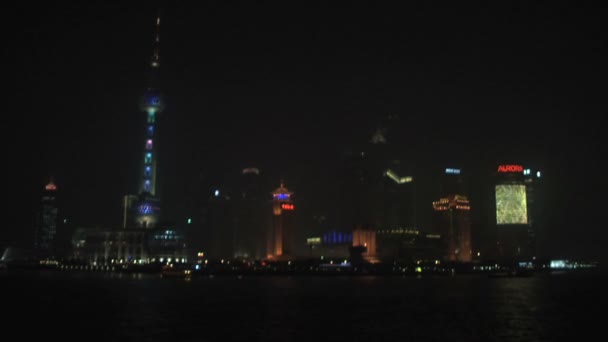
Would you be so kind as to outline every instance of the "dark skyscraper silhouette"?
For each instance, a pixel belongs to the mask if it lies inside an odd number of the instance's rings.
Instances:
[[[266,241],[267,227],[271,224],[269,211],[271,204],[271,199],[265,187],[264,177],[259,169],[254,167],[249,167],[243,169],[239,178],[236,180],[237,186],[234,192],[235,220],[234,245],[234,257],[259,260],[266,257]]]
[[[58,189],[54,182],[51,180],[44,188],[43,194],[41,200],[39,212],[37,216],[34,243],[35,249],[43,256],[54,256],[55,250],[55,239],[59,222],[59,213],[57,193]]]

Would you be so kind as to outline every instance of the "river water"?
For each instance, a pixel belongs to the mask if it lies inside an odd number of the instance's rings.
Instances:
[[[45,340],[64,341],[390,341],[528,341],[589,340],[597,334],[603,334],[603,318],[608,278],[605,274],[589,272],[538,274],[529,277],[491,278],[486,275],[424,276],[238,276],[195,277],[190,280],[161,278],[151,274],[103,273],[63,271],[5,271],[0,272],[0,288],[3,294],[3,336],[29,340],[42,336]]]

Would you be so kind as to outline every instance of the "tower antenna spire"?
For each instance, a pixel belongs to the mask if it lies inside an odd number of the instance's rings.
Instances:
[[[151,67],[154,68],[158,68],[160,65],[160,32],[160,11],[157,13],[156,20],[155,37],[154,42],[153,53],[151,63]]]

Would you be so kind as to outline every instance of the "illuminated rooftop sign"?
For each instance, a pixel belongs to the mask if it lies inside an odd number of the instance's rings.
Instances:
[[[282,209],[285,210],[294,210],[294,205],[292,204],[286,203],[282,203],[281,206]]]
[[[445,171],[446,174],[460,174],[460,169],[448,168],[446,168]]]
[[[524,170],[522,165],[499,165],[498,168],[498,172],[501,173],[506,173],[523,172]]]

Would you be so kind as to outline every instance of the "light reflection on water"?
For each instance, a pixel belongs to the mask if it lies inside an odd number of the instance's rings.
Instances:
[[[593,312],[602,312],[599,301],[607,284],[606,277],[569,274],[555,275],[541,274],[525,278],[490,278],[478,275],[455,276],[389,277],[364,276],[354,277],[290,276],[268,276],[248,277],[224,276],[193,278],[190,282],[183,279],[162,279],[155,274],[38,272],[15,275],[0,274],[0,288],[11,297],[10,303],[3,306],[12,313],[6,326],[17,332],[19,322],[30,322],[36,316],[37,328],[47,332],[48,337],[66,338],[66,331],[86,331],[87,339],[110,341],[288,341],[349,340],[432,341],[456,340],[483,341],[550,341],[567,338],[580,339],[600,330],[599,318]]]

